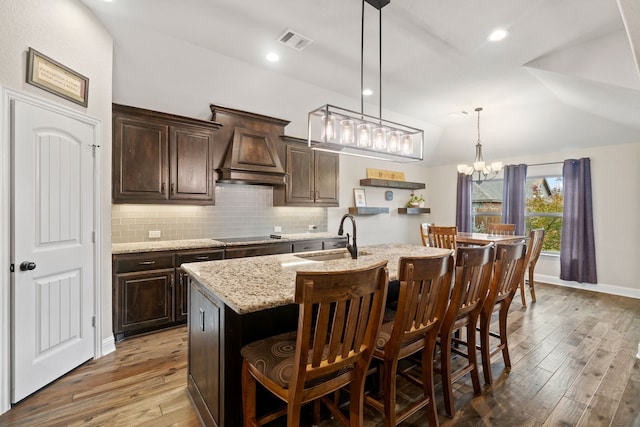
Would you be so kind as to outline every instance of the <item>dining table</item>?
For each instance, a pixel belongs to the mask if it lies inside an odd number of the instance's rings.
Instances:
[[[456,237],[457,244],[474,245],[485,245],[489,243],[493,243],[497,244],[502,243],[513,243],[528,239],[528,236],[518,235],[501,235],[484,233],[468,232],[457,232]]]

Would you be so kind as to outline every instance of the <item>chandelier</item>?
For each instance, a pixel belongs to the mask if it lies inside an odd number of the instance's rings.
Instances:
[[[481,183],[486,180],[489,180],[495,178],[502,168],[502,162],[492,162],[491,164],[487,165],[482,156],[482,147],[480,139],[480,113],[484,108],[479,107],[474,110],[477,112],[477,138],[475,159],[472,165],[470,166],[466,164],[459,164],[457,167],[458,172],[464,174],[472,176],[472,180]],[[473,174],[476,174],[477,178],[473,179]]]
[[[362,0],[361,42],[361,86],[360,91],[361,111],[357,112],[327,104],[312,111],[308,114],[308,146],[317,150],[335,152],[342,154],[400,162],[418,161],[423,159],[423,131],[418,129],[382,119],[382,7],[388,4],[391,0]],[[364,114],[364,90],[363,67],[364,25],[365,1],[379,11],[379,115],[376,117]]]

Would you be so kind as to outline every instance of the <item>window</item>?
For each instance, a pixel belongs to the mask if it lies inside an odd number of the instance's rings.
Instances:
[[[549,175],[547,176],[527,177],[526,184],[525,218],[527,235],[532,228],[545,228],[545,237],[542,252],[559,254],[562,223],[563,201],[562,175]],[[473,232],[486,232],[487,224],[493,222],[502,222],[502,210],[503,180],[490,180],[480,184],[473,182],[472,187],[472,224]]]
[[[527,178],[527,195],[525,205],[526,212],[525,218],[527,234],[531,229],[538,228],[545,228],[545,235],[542,252],[560,254],[560,244],[563,215],[563,185],[562,176],[545,176],[547,177]]]

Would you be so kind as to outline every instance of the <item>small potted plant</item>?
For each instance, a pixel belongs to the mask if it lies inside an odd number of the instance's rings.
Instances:
[[[422,195],[419,195],[411,194],[409,201],[407,203],[406,207],[423,207],[424,205],[424,199]]]

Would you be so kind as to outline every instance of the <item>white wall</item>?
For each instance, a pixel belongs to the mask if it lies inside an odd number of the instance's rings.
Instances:
[[[111,163],[111,103],[112,81],[112,37],[90,11],[77,0],[1,0],[0,5],[0,85],[53,101],[100,119],[103,123],[102,148],[102,214],[101,249],[103,258],[101,275],[102,281],[102,327],[103,340],[113,343],[111,319],[111,239],[110,235]],[[89,78],[88,109],[70,102],[26,83],[26,54],[29,46]],[[8,276],[3,275],[0,285],[5,291],[9,287]],[[0,378],[0,382],[4,387],[8,382],[8,378]],[[2,176],[0,180],[7,182],[9,176]],[[7,408],[0,407],[0,412]],[[7,325],[0,325],[4,329]]]
[[[591,161],[595,240],[598,284],[594,285],[560,281],[558,277],[560,269],[558,257],[542,256],[535,269],[536,278],[544,281],[592,290],[640,298],[640,284],[637,279],[640,274],[640,246],[635,242],[640,233],[640,223],[637,216],[640,211],[640,192],[637,187],[640,182],[640,170],[637,166],[637,162],[640,157],[640,143],[597,147],[575,151],[562,151],[524,158],[501,159],[507,164],[525,163],[530,164],[562,161],[569,158],[589,157]],[[456,174],[454,165],[429,169],[428,181],[438,185],[438,190],[431,195],[432,212],[431,216],[434,222],[445,224],[455,222]],[[528,174],[539,174],[539,170],[530,167]]]

